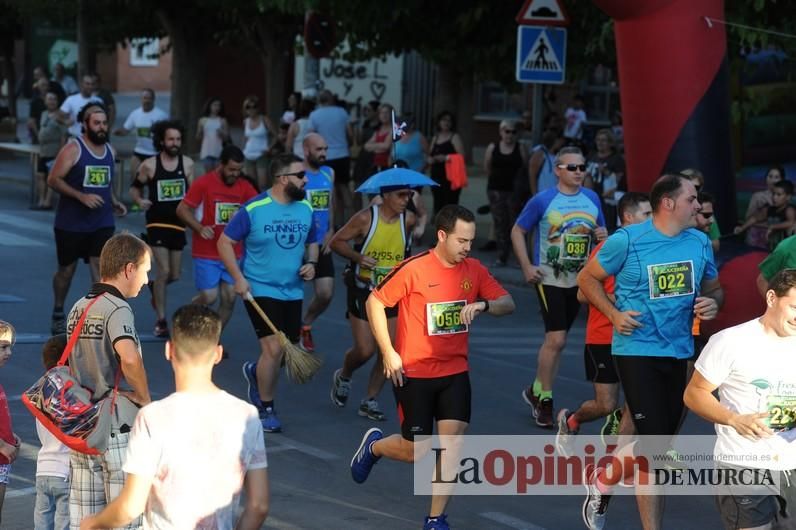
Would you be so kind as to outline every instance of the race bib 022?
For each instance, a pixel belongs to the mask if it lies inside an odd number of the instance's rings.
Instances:
[[[427,331],[429,336],[436,336],[463,333],[468,332],[469,327],[461,321],[461,310],[468,303],[464,300],[453,301],[432,303],[426,303],[427,323]]]
[[[166,179],[157,181],[157,194],[159,202],[178,201],[182,200],[184,198],[185,190],[185,180],[181,178],[176,179]]]
[[[240,207],[240,203],[217,202],[215,205],[215,225],[227,225]]]
[[[686,261],[649,265],[647,266],[649,286],[650,298],[655,299],[682,296],[693,295],[695,291],[694,286],[694,270],[693,261],[690,260]]]
[[[111,173],[111,168],[107,166],[86,165],[85,168],[83,186],[85,188],[105,188],[110,185]]]

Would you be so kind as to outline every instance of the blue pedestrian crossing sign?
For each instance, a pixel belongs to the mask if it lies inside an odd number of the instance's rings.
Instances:
[[[518,26],[516,78],[519,82],[531,83],[560,84],[565,81],[566,52],[566,29],[547,26]]]

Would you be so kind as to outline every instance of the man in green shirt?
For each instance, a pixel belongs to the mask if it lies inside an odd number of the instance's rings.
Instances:
[[[768,289],[768,283],[775,274],[781,270],[785,269],[796,268],[796,236],[790,236],[779,243],[771,254],[762,262],[758,266],[760,273],[757,278],[757,285],[760,293],[765,299],[765,294]]]

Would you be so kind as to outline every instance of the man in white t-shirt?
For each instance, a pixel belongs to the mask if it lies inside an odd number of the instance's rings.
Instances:
[[[566,122],[564,132],[564,137],[573,140],[581,140],[587,118],[584,108],[584,98],[580,95],[575,95],[572,106],[567,108],[564,116]]]
[[[720,468],[768,469],[779,482],[779,490],[757,493],[725,487],[718,491],[717,502],[726,528],[793,528],[796,511],[796,450],[793,445],[796,422],[796,305],[796,269],[785,269],[771,279],[766,295],[767,310],[762,317],[721,331],[712,337],[696,362],[696,369],[684,395],[685,404],[698,415],[716,424],[717,439],[713,455]],[[717,388],[719,400],[712,394]]]
[[[94,101],[102,104],[102,99],[97,96],[92,95],[97,85],[95,77],[91,74],[84,74],[81,79],[80,91],[67,97],[62,104],[60,108],[57,120],[67,126],[69,135],[76,138],[81,136],[81,125],[77,119],[79,111],[88,103]]]
[[[221,360],[222,348],[219,344],[221,321],[217,314],[205,306],[189,305],[176,310],[173,318],[171,340],[166,344],[165,354],[175,371],[176,392],[162,400],[150,403],[139,411],[130,437],[124,468],[127,475],[122,493],[101,512],[82,520],[81,530],[119,527],[144,512],[144,528],[211,528],[222,530],[237,528],[260,528],[267,515],[269,504],[267,460],[261,423],[255,407],[217,388],[212,381],[212,368]],[[238,518],[240,495],[245,488],[246,498],[243,511]],[[196,421],[196,413],[201,414],[202,421]]]
[[[135,178],[139,165],[146,159],[158,154],[152,142],[151,127],[156,122],[166,120],[170,117],[165,111],[155,106],[155,92],[150,88],[144,88],[141,95],[141,105],[129,114],[122,127],[114,130],[114,135],[125,136],[133,131],[136,136],[136,142],[130,162],[130,182]]]

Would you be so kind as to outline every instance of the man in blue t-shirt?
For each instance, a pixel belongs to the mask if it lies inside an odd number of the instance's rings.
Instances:
[[[238,210],[220,237],[217,244],[220,257],[235,282],[234,291],[244,298],[249,292],[276,326],[294,343],[298,343],[301,325],[303,290],[303,282],[314,279],[318,256],[318,246],[312,220],[312,207],[305,199],[306,176],[301,159],[291,153],[276,156],[271,165],[273,187],[248,202]],[[281,423],[275,412],[274,396],[283,354],[279,340],[248,301],[246,308],[260,343],[261,353],[258,362],[245,362],[243,372],[249,386],[248,394],[251,401],[259,410],[265,432],[281,432]],[[240,241],[244,243],[245,255],[239,267],[235,258],[234,245]],[[304,263],[305,250],[308,259]]]
[[[541,427],[552,428],[554,424],[553,411],[553,385],[558,369],[561,353],[565,345],[567,334],[579,311],[576,276],[588,258],[592,245],[606,238],[607,234],[598,196],[593,191],[582,187],[585,176],[585,160],[580,150],[574,147],[565,147],[556,154],[554,169],[558,182],[556,186],[540,192],[527,202],[511,232],[513,248],[527,282],[535,285],[545,326],[545,338],[538,355],[537,373],[533,384],[522,391],[522,398],[530,406],[537,425]],[[535,233],[531,257],[529,260],[526,242],[528,231]]]
[[[642,436],[642,450],[664,453],[669,445],[659,441],[675,434],[684,411],[683,396],[687,381],[687,361],[693,354],[692,322],[695,316],[703,320],[714,319],[723,300],[723,295],[709,237],[696,229],[696,216],[701,209],[694,185],[682,175],[663,175],[653,186],[650,197],[653,214],[650,220],[620,229],[606,241],[594,260],[590,261],[578,276],[579,287],[589,302],[610,319],[614,327],[612,353],[637,433]],[[610,490],[622,477],[603,468],[587,470],[587,500],[584,504],[584,519],[591,528],[603,528]],[[663,511],[662,497],[638,488],[637,493],[640,514],[645,526],[660,528]],[[616,281],[614,303],[609,299],[603,287],[603,280],[613,275]],[[630,444],[617,453],[618,460],[639,451]],[[652,476],[636,478],[638,484],[653,484]]]
[[[318,264],[313,282],[314,295],[302,320],[301,337],[302,348],[314,352],[314,343],[311,331],[312,324],[328,307],[334,292],[334,269],[331,249],[327,246],[334,232],[330,219],[333,215],[335,203],[333,189],[335,178],[334,170],[326,164],[328,146],[323,137],[316,133],[308,133],[303,140],[304,164],[307,180],[306,186],[307,198],[313,209],[313,223],[319,250]]]

